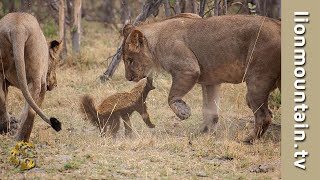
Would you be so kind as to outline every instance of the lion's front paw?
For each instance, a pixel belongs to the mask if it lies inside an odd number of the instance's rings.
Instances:
[[[181,100],[176,100],[178,101],[173,102],[170,106],[174,113],[182,120],[184,120],[190,117],[191,115],[191,111],[189,107],[185,102]]]

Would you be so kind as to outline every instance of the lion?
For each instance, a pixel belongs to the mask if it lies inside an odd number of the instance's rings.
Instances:
[[[20,89],[26,101],[25,106],[21,114],[20,121],[21,121],[20,126],[16,135],[17,140],[28,141],[32,130],[35,115],[38,114],[43,120],[49,124],[57,131],[61,131],[61,123],[54,117],[48,118],[40,108],[45,96],[46,91],[51,91],[57,86],[56,73],[55,71],[58,64],[58,55],[62,47],[62,43],[55,40],[47,43],[47,42],[35,17],[26,13],[11,13],[8,14],[0,20],[0,64],[1,69],[0,78],[0,132],[7,132],[9,129],[10,116],[6,109],[7,101],[8,87],[13,86]]]
[[[135,110],[141,115],[143,120],[149,128],[155,128],[155,126],[150,120],[148,112],[147,113],[146,99],[148,95],[151,90],[155,89],[152,83],[152,78],[148,77],[139,81],[133,89],[129,92],[117,93],[108,97],[102,101],[100,105],[96,107],[94,101],[92,97],[88,95],[82,96],[82,112],[86,114],[91,123],[99,128],[101,134],[105,134],[108,126],[114,138],[120,127],[120,117],[124,120],[125,132],[126,136],[132,136],[132,128],[131,124],[130,117]]]
[[[278,87],[280,90],[281,62],[281,46],[280,21],[262,16],[250,16],[246,15],[224,16],[205,18],[191,18],[187,15],[179,14],[181,15],[163,21],[135,26],[129,24],[124,27],[123,31],[124,41],[122,45],[122,55],[125,66],[125,76],[128,81],[138,81],[148,75],[155,69],[163,69],[171,74],[172,78],[172,85],[169,93],[168,104],[176,115],[182,120],[189,118],[191,114],[191,110],[182,98],[198,83],[202,86],[203,98],[203,122],[201,126],[201,132],[214,132],[218,120],[218,114],[217,107],[219,100],[219,88],[221,83],[231,83],[236,84],[245,82],[248,90],[246,97],[247,103],[254,113],[255,119],[255,127],[243,141],[247,143],[251,143],[263,135],[271,122],[272,117],[268,108],[268,97],[271,91]]]

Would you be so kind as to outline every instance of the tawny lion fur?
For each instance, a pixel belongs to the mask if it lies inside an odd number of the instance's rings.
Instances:
[[[234,16],[218,16],[207,18],[199,18],[185,13],[159,22],[137,25],[139,26],[126,25],[123,30],[124,42],[122,46],[122,55],[125,66],[125,75],[128,81],[137,81],[149,74],[152,69],[162,68],[172,75],[172,85],[169,94],[168,103],[172,110],[181,120],[189,118],[191,114],[190,108],[182,99],[193,87],[197,83],[201,84],[203,93],[203,123],[201,129],[204,132],[214,131],[218,120],[219,86],[223,83],[230,83],[237,84],[243,82],[247,83],[247,104],[254,113],[255,119],[255,127],[244,141],[250,143],[265,133],[271,121],[271,116],[268,106],[268,97],[271,91],[278,87],[280,90],[281,64],[281,28],[280,21],[266,17],[238,15]]]
[[[120,126],[120,117],[124,120],[125,132],[126,136],[132,134],[132,128],[130,118],[131,114],[136,111],[142,116],[143,120],[149,128],[154,128],[155,126],[150,120],[145,101],[149,92],[154,89],[151,78],[146,78],[139,81],[133,89],[129,92],[117,93],[108,97],[101,102],[99,106],[95,106],[94,100],[90,95],[85,95],[82,99],[82,110],[88,117],[91,123],[99,128],[100,132],[104,134],[107,130],[108,125],[113,136],[115,136]]]
[[[28,141],[32,130],[35,115],[38,114],[41,118],[52,126],[57,131],[61,129],[60,122],[55,118],[48,118],[40,108],[45,96],[46,90],[52,90],[57,84],[56,75],[55,71],[59,60],[57,59],[60,49],[62,43],[57,41],[47,42],[35,17],[26,13],[12,13],[8,14],[0,20],[0,67],[1,71],[0,76],[0,133],[9,131],[10,117],[6,107],[7,103],[8,86],[13,86],[20,89],[26,101],[25,106],[20,118],[21,123],[18,131],[16,137],[19,140]]]

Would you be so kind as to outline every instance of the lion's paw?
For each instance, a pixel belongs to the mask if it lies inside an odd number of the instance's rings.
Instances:
[[[208,119],[204,121],[200,128],[200,132],[203,133],[215,133],[217,131],[217,127],[218,119],[219,119],[218,115],[216,115],[211,118],[213,119]]]
[[[191,116],[191,112],[190,108],[185,102],[181,100],[176,100],[178,101],[173,102],[170,106],[174,113],[182,120],[184,120],[190,117]]]

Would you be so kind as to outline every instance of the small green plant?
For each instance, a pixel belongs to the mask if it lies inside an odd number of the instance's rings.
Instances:
[[[64,164],[64,169],[66,170],[73,169],[73,165],[69,162],[68,162]]]
[[[50,39],[52,39],[58,36],[58,27],[56,23],[55,24],[54,20],[48,19],[48,21],[46,21],[43,25],[42,30],[43,28],[43,32],[45,36],[46,37]]]
[[[269,106],[273,109],[279,109],[279,108],[281,105],[281,94],[279,90],[278,89],[274,91],[270,94],[269,99]]]

